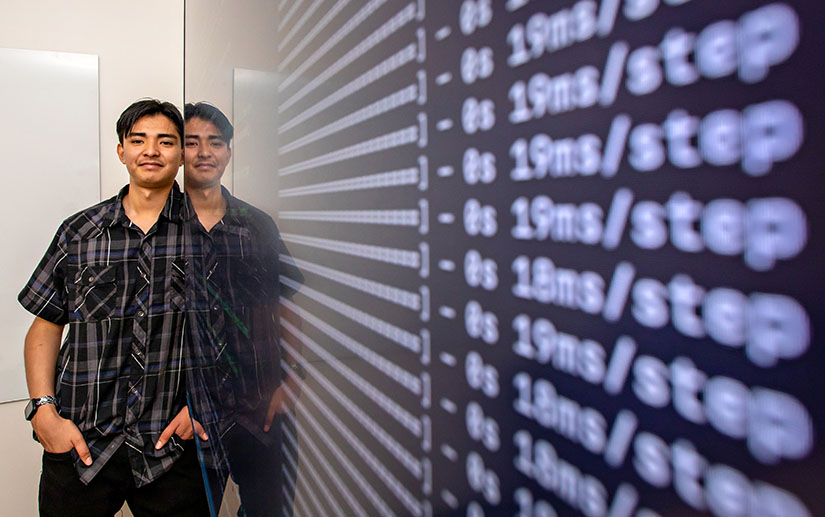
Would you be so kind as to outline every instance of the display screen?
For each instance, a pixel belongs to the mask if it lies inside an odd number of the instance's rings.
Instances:
[[[282,347],[303,358],[307,379],[286,437],[287,489],[295,491],[294,515],[408,515],[644,517],[686,515],[793,517],[823,515],[823,357],[823,128],[822,3],[808,1],[610,0],[316,1],[281,1],[277,28],[277,106],[266,107],[276,127],[273,205],[281,234],[305,280],[301,287],[287,277],[280,282],[299,293],[282,305],[297,318],[282,320]]]

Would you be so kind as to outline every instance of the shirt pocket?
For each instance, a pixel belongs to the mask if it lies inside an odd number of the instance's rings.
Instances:
[[[75,292],[73,314],[81,321],[93,321],[106,319],[111,317],[117,306],[118,274],[119,269],[115,266],[86,266],[76,273],[74,281],[74,288]]]
[[[273,274],[272,270],[264,263],[256,258],[248,258],[234,261],[232,265],[232,277],[229,279],[233,290],[233,297],[237,306],[257,308],[277,300],[277,273]]]

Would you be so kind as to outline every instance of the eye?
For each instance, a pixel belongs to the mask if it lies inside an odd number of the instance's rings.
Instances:
[[[198,146],[197,142],[191,141],[186,141],[185,143],[185,147],[190,148],[194,148]]]

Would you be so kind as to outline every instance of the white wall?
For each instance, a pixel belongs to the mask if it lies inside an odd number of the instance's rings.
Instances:
[[[4,459],[0,466],[0,499],[3,505],[3,513],[7,515],[17,515],[24,517],[37,515],[37,498],[42,447],[33,440],[29,423],[24,420],[23,413],[26,401],[0,404],[0,455]]]
[[[0,68],[4,77],[0,84],[0,111],[3,122],[0,126],[0,155],[4,156],[0,171],[16,191],[31,194],[7,196],[0,208],[0,232],[8,243],[14,243],[15,260],[5,262],[0,270],[0,292],[9,296],[0,296],[0,342],[20,344],[31,322],[31,317],[13,295],[32,272],[32,264],[37,264],[51,241],[58,221],[99,201],[100,180],[98,56],[86,54],[23,49],[0,48]],[[27,398],[23,359],[19,346],[0,347],[0,402]],[[58,131],[59,138],[51,138],[45,146],[43,119],[48,119],[53,127],[72,129]],[[27,217],[22,225],[20,214],[36,213],[37,217]]]
[[[100,93],[101,194],[104,199],[113,195],[129,180],[126,171],[115,154],[116,140],[115,123],[122,110],[138,98],[151,97],[170,101],[182,107],[183,62],[183,0],[147,0],[137,3],[101,0],[44,0],[36,2],[4,2],[3,15],[0,19],[0,47],[85,53],[99,55]]]
[[[0,20],[0,47],[84,53],[99,55],[101,199],[114,195],[128,180],[128,175],[115,154],[116,143],[115,122],[124,108],[139,98],[152,97],[168,100],[182,107],[183,75],[183,0],[145,0],[139,4],[106,0],[42,0],[38,2],[5,2]],[[39,477],[41,447],[31,439],[31,428],[22,416],[25,402],[0,404],[0,468],[0,500],[3,514],[24,517],[37,515],[36,496]],[[50,128],[48,120],[43,120],[43,153],[48,153],[49,138],[59,138],[59,130],[68,131],[72,128]],[[5,176],[5,192],[9,195],[32,195],[14,192],[14,184]],[[22,355],[22,343],[3,343],[3,347],[18,347]],[[15,297],[17,292],[1,292],[0,296]],[[49,226],[56,228],[60,221],[52,221]],[[20,278],[20,287],[28,279]]]

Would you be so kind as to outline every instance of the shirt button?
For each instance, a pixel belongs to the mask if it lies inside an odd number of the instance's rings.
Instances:
[[[139,316],[137,317],[143,317],[145,316],[145,312],[141,310],[142,311],[138,311],[137,315]]]
[[[90,276],[88,279],[88,282],[91,283],[94,281],[94,277]]]
[[[215,305],[211,307],[213,311],[217,311],[219,310],[219,306]]]

